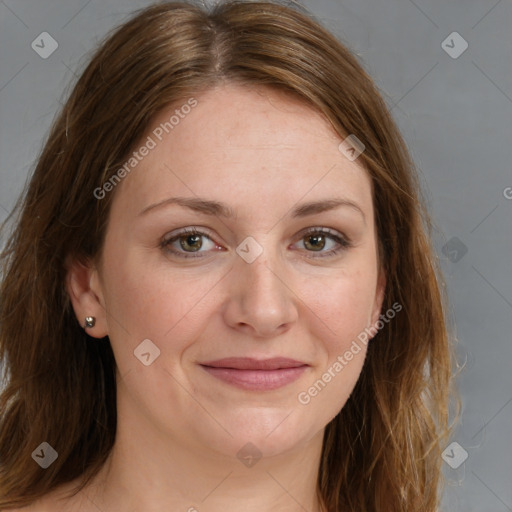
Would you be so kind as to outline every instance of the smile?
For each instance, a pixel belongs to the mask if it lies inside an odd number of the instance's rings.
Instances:
[[[221,360],[204,363],[200,365],[204,370],[214,377],[234,386],[247,390],[258,391],[264,391],[278,389],[297,380],[309,367],[307,364],[297,361],[285,358],[278,358],[263,360],[259,360],[247,358],[227,358]]]

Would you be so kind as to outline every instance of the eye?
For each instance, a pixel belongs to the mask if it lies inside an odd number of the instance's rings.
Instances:
[[[162,248],[176,256],[185,258],[204,257],[203,253],[219,247],[208,235],[207,233],[200,231],[195,228],[186,228],[173,236],[162,241],[161,246]]]
[[[182,258],[196,258],[208,256],[207,253],[213,250],[223,250],[223,248],[216,244],[206,232],[201,231],[194,227],[183,229],[174,235],[161,241],[161,248],[175,256]],[[302,238],[299,242],[308,253],[318,253],[311,257],[326,257],[333,256],[346,249],[352,246],[348,238],[341,234],[328,228],[312,227],[302,234]]]
[[[319,253],[312,257],[324,257],[333,256],[337,254],[341,251],[351,247],[350,241],[342,235],[328,228],[309,228],[303,236],[300,242],[307,252],[314,252]]]

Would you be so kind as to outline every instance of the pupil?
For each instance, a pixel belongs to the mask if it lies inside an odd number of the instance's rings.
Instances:
[[[200,249],[202,245],[201,239],[201,235],[190,235],[186,237],[185,238],[183,242],[183,238],[181,242],[180,242],[182,247],[184,250],[191,249],[193,250],[191,251],[196,251]]]
[[[325,244],[324,236],[322,235],[315,235],[311,236],[308,236],[306,240],[306,244],[305,244],[307,248],[311,248],[316,251],[324,248]],[[307,246],[309,245],[310,247]]]

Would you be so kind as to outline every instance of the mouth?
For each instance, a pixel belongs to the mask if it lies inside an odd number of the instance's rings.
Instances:
[[[260,360],[249,358],[227,358],[214,361],[210,361],[199,364],[203,369],[212,376],[236,387],[248,390],[259,391],[272,390],[280,388],[298,379],[310,366],[303,362],[287,358],[278,357],[264,360]]]

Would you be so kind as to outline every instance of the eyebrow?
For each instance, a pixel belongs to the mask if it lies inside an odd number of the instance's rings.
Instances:
[[[227,218],[236,218],[234,210],[226,204],[216,201],[200,198],[178,197],[172,197],[150,205],[144,208],[138,215],[142,216],[155,209],[172,204],[178,205],[206,215],[217,216]],[[331,198],[324,200],[304,203],[295,207],[291,212],[291,218],[300,218],[338,208],[343,206],[352,208],[361,214],[366,224],[366,217],[364,212],[358,204],[346,198]]]

